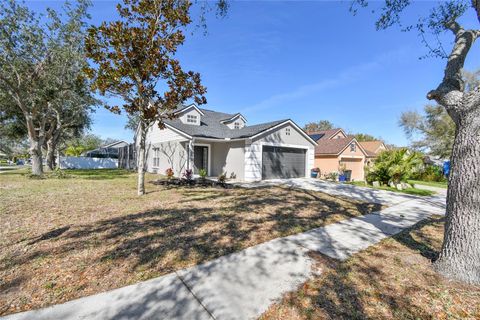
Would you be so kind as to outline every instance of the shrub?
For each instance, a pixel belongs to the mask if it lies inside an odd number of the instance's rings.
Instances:
[[[338,173],[336,172],[331,172],[326,174],[325,175],[325,179],[336,181],[338,177]]]
[[[434,165],[428,164],[430,165],[425,165],[423,169],[412,177],[413,179],[417,180],[433,182],[443,182],[447,180],[445,176],[443,175],[443,171],[441,167]]]
[[[165,172],[168,180],[171,180],[173,178],[174,174],[174,172],[172,168],[167,168]]]
[[[187,180],[189,181],[193,179],[193,170],[191,169],[186,169],[184,173],[183,172],[183,177]]]
[[[63,179],[69,178],[70,176],[63,170],[62,170],[58,167],[54,169],[49,175],[50,178]]]
[[[226,173],[222,173],[222,174],[218,176],[218,182],[222,184],[224,184],[226,181]]]
[[[200,169],[199,171],[199,175],[202,180],[204,180],[205,179],[207,175],[207,171],[204,169]]]
[[[381,152],[375,162],[372,168],[369,168],[367,174],[367,182],[371,183],[374,181],[380,181],[385,184],[388,184],[391,180],[396,184],[403,182],[420,172],[423,166],[423,157],[420,153],[411,151],[405,148],[401,148],[403,149],[388,150]]]

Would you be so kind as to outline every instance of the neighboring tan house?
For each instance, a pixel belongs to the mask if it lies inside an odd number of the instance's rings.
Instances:
[[[382,141],[376,140],[378,141],[369,141],[359,142],[360,144],[366,152],[366,164],[369,165],[373,164],[374,161],[377,157],[379,153],[388,149],[384,142]]]
[[[193,104],[188,106],[182,106],[176,110],[176,118],[172,120],[165,120],[165,128],[160,130],[156,123],[148,129],[146,141],[146,171],[164,174],[167,168],[172,168],[176,176],[180,176],[188,169],[192,169],[194,174],[198,174],[200,169],[205,169],[208,176],[218,176],[224,172],[229,177],[247,181],[276,178],[308,177],[314,164],[314,150],[316,143],[299,127],[291,120],[281,120],[248,126],[246,119],[240,114],[227,114],[199,108]]]
[[[336,129],[313,132],[308,133],[311,138],[317,142],[317,146],[315,148],[315,157],[314,166],[319,168],[321,175],[325,176],[327,174],[334,172],[338,173],[341,167],[345,165],[345,170],[351,170],[351,181],[363,181],[365,178],[364,168],[366,163],[367,155],[366,151],[353,136],[348,136],[342,129],[338,128]]]

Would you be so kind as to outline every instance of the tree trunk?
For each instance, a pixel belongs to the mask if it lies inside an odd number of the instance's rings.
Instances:
[[[146,133],[146,125],[140,120],[139,129],[139,134],[140,138],[137,155],[138,155],[137,160],[138,183],[137,188],[137,192],[139,196],[145,194],[145,185],[144,181],[145,175],[145,155]]]
[[[55,154],[56,146],[53,138],[52,138],[47,141],[47,157],[46,155],[47,161],[47,165],[49,169],[50,170],[54,170],[56,166],[55,163]]]
[[[32,174],[34,175],[41,176],[43,173],[43,164],[42,149],[41,144],[37,141],[32,141],[31,139],[30,143],[30,147],[29,151],[31,156],[32,164]]]
[[[447,197],[446,224],[443,244],[439,259],[435,263],[435,269],[446,277],[474,284],[480,284],[480,106],[477,102],[472,105],[460,107],[462,111],[452,117],[456,123],[455,140],[451,160],[451,173],[449,177],[449,183]]]

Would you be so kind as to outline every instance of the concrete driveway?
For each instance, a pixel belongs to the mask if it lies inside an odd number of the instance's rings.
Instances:
[[[324,181],[324,180],[305,178],[297,178],[293,179],[280,179],[264,180],[256,182],[236,183],[236,185],[247,188],[253,188],[280,185],[284,185],[301,189],[324,192],[333,196],[340,196],[362,201],[387,205],[392,205],[411,200],[424,198],[426,197],[422,197],[371,188],[339,183]]]

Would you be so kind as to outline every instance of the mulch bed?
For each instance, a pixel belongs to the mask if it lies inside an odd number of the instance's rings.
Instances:
[[[155,185],[167,186],[186,187],[208,188],[213,187],[226,189],[230,189],[234,187],[234,185],[209,179],[184,179],[173,178],[171,179],[160,179],[149,182]]]

